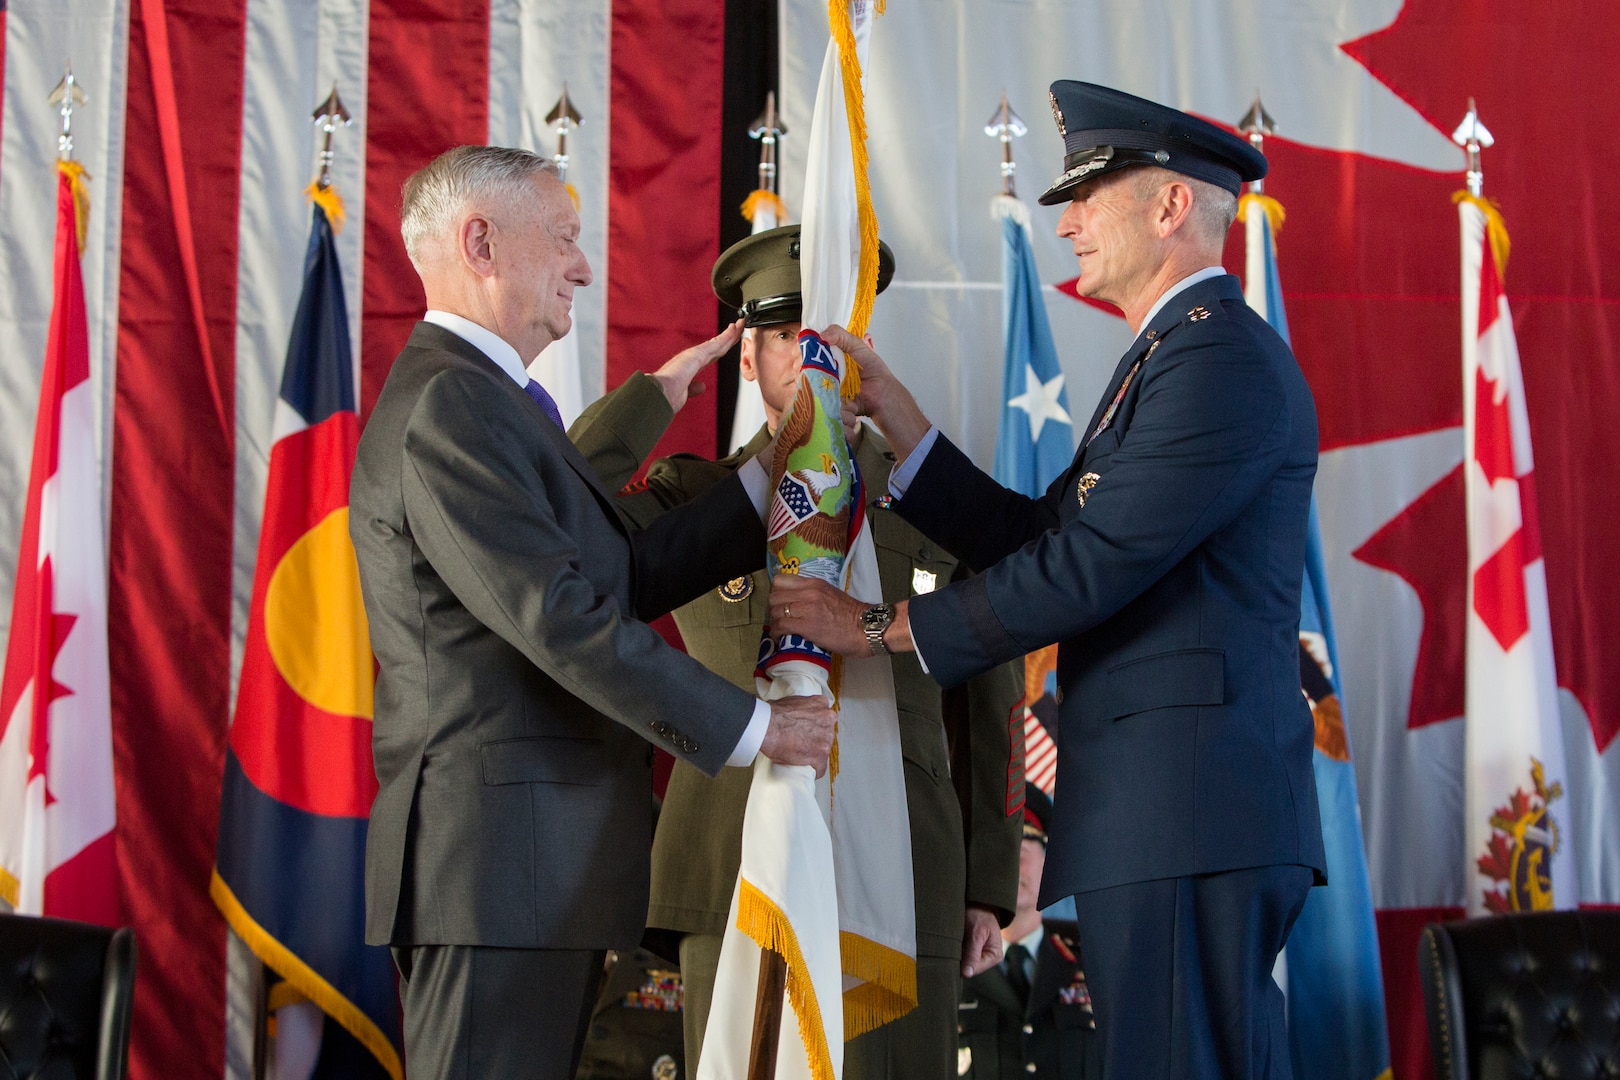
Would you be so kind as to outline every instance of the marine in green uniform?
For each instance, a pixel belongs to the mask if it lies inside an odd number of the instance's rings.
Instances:
[[[844,1077],[852,1079],[915,1077],[937,1080],[955,1069],[956,1010],[965,939],[980,964],[1016,905],[1022,776],[1021,667],[1002,667],[944,693],[908,653],[892,658],[911,832],[916,912],[919,1008],[845,1045]],[[649,928],[677,932],[684,986],[687,1071],[694,1076],[711,1000],[720,946],[740,861],[742,820],[752,771],[728,768],[715,780],[676,762],[654,841]],[[718,462],[681,454],[654,462],[645,479],[620,493],[619,506],[637,526],[701,494],[761,450],[798,385],[800,297],[797,226],[761,233],[728,249],[714,267],[713,282],[722,302],[740,310],[746,326],[741,365],[743,377],[759,381],[769,421],[742,450]],[[868,511],[885,600],[897,601],[965,576],[967,569],[890,510],[882,494],[894,457],[876,430],[861,428],[851,447],[866,484]],[[763,571],[731,582],[673,613],[688,650],[712,670],[751,691],[769,584]],[[585,412],[570,434],[610,487],[632,475],[670,410],[648,381],[633,379]],[[893,273],[893,258],[884,247],[879,290]]]
[[[1101,1074],[1100,1051],[1091,1001],[1083,969],[1076,925],[1073,920],[1043,919],[1037,905],[1051,803],[1042,791],[1030,786],[1026,791],[1017,909],[1014,920],[1001,932],[1007,948],[1004,960],[964,981],[958,1012],[959,1041],[957,1075],[978,1080],[1008,1080],[1033,1077],[1037,1080],[1096,1080]]]
[[[669,962],[641,948],[625,953],[607,953],[603,982],[591,1019],[575,1080],[678,1080],[687,1075],[682,1066],[683,1029],[682,1024],[683,990],[681,974]]]

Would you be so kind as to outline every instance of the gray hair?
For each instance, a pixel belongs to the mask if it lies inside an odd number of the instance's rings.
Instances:
[[[405,180],[402,193],[401,232],[408,256],[420,272],[426,243],[446,233],[459,215],[472,204],[527,195],[526,186],[536,174],[558,175],[555,163],[550,159],[523,149],[467,145],[448,150]]]
[[[1187,184],[1194,194],[1194,201],[1189,216],[1189,224],[1201,239],[1217,247],[1224,246],[1226,236],[1236,218],[1238,201],[1235,195],[1223,188],[1199,179],[1155,166],[1137,167],[1134,192],[1137,199],[1144,201],[1153,197],[1171,180]]]

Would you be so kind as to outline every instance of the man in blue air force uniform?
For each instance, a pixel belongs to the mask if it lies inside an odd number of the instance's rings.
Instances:
[[[1186,114],[1103,87],[1061,80],[1051,87],[1054,115],[1066,145],[1065,171],[1039,201],[1068,203],[1056,232],[1074,243],[1081,293],[1117,304],[1137,334],[1085,429],[1072,467],[1038,500],[1002,489],[939,433],[871,349],[835,327],[826,338],[856,356],[864,373],[861,406],[885,432],[900,462],[889,481],[898,512],[981,573],[909,602],[866,608],[807,579],[777,578],[770,601],[773,624],[847,655],[914,648],[929,673],[946,686],[1051,642],[1059,642],[1060,757],[1041,905],[1073,893],[1107,1078],[1289,1077],[1281,994],[1270,973],[1324,859],[1311,763],[1313,722],[1298,687],[1297,626],[1308,508],[1318,449],[1313,397],[1286,344],[1245,304],[1238,282],[1218,266],[1241,182],[1265,175],[1265,159],[1245,141]]]

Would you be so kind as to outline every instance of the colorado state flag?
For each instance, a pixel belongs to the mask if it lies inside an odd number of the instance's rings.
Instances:
[[[235,931],[291,991],[317,1004],[341,1029],[328,1022],[321,1055],[327,1065],[336,1056],[360,1056],[363,1068],[401,1078],[399,1021],[394,968],[387,949],[363,944],[363,864],[369,812],[377,787],[371,755],[374,667],[348,523],[348,492],[358,436],[354,369],[340,268],[327,215],[317,204],[276,412],[266,495],[240,685],[227,753],[212,896]],[[356,1054],[342,1030],[358,1041],[375,1061]]]

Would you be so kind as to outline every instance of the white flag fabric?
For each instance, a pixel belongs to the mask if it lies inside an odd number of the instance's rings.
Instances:
[[[1469,576],[1466,639],[1466,704],[1467,910],[1470,915],[1576,907],[1578,897],[1566,793],[1567,775],[1560,723],[1545,570],[1536,507],[1529,423],[1520,361],[1497,255],[1487,235],[1487,208],[1466,196],[1460,200],[1465,424],[1465,475]]]
[[[782,1024],[776,1075],[831,1080],[842,1073],[843,1042],[909,1012],[916,1004],[916,938],[909,823],[890,662],[880,657],[838,662],[831,671],[811,659],[775,661],[759,689],[766,698],[831,692],[840,715],[832,763],[824,779],[811,783],[809,771],[757,763],[743,829],[742,862],[724,940],[699,1072],[700,1080],[741,1080],[747,1068],[761,946],[772,948],[787,959],[786,1005],[795,1018]],[[803,348],[813,353],[821,347],[813,332],[835,322],[853,326],[863,254],[859,189],[844,80],[846,67],[839,48],[839,11],[835,13],[811,127],[802,240]],[[846,591],[867,603],[882,599],[869,523],[862,523],[843,567]],[[851,3],[845,45],[864,57],[872,11],[867,3]],[[840,375],[848,359],[838,356]]]

